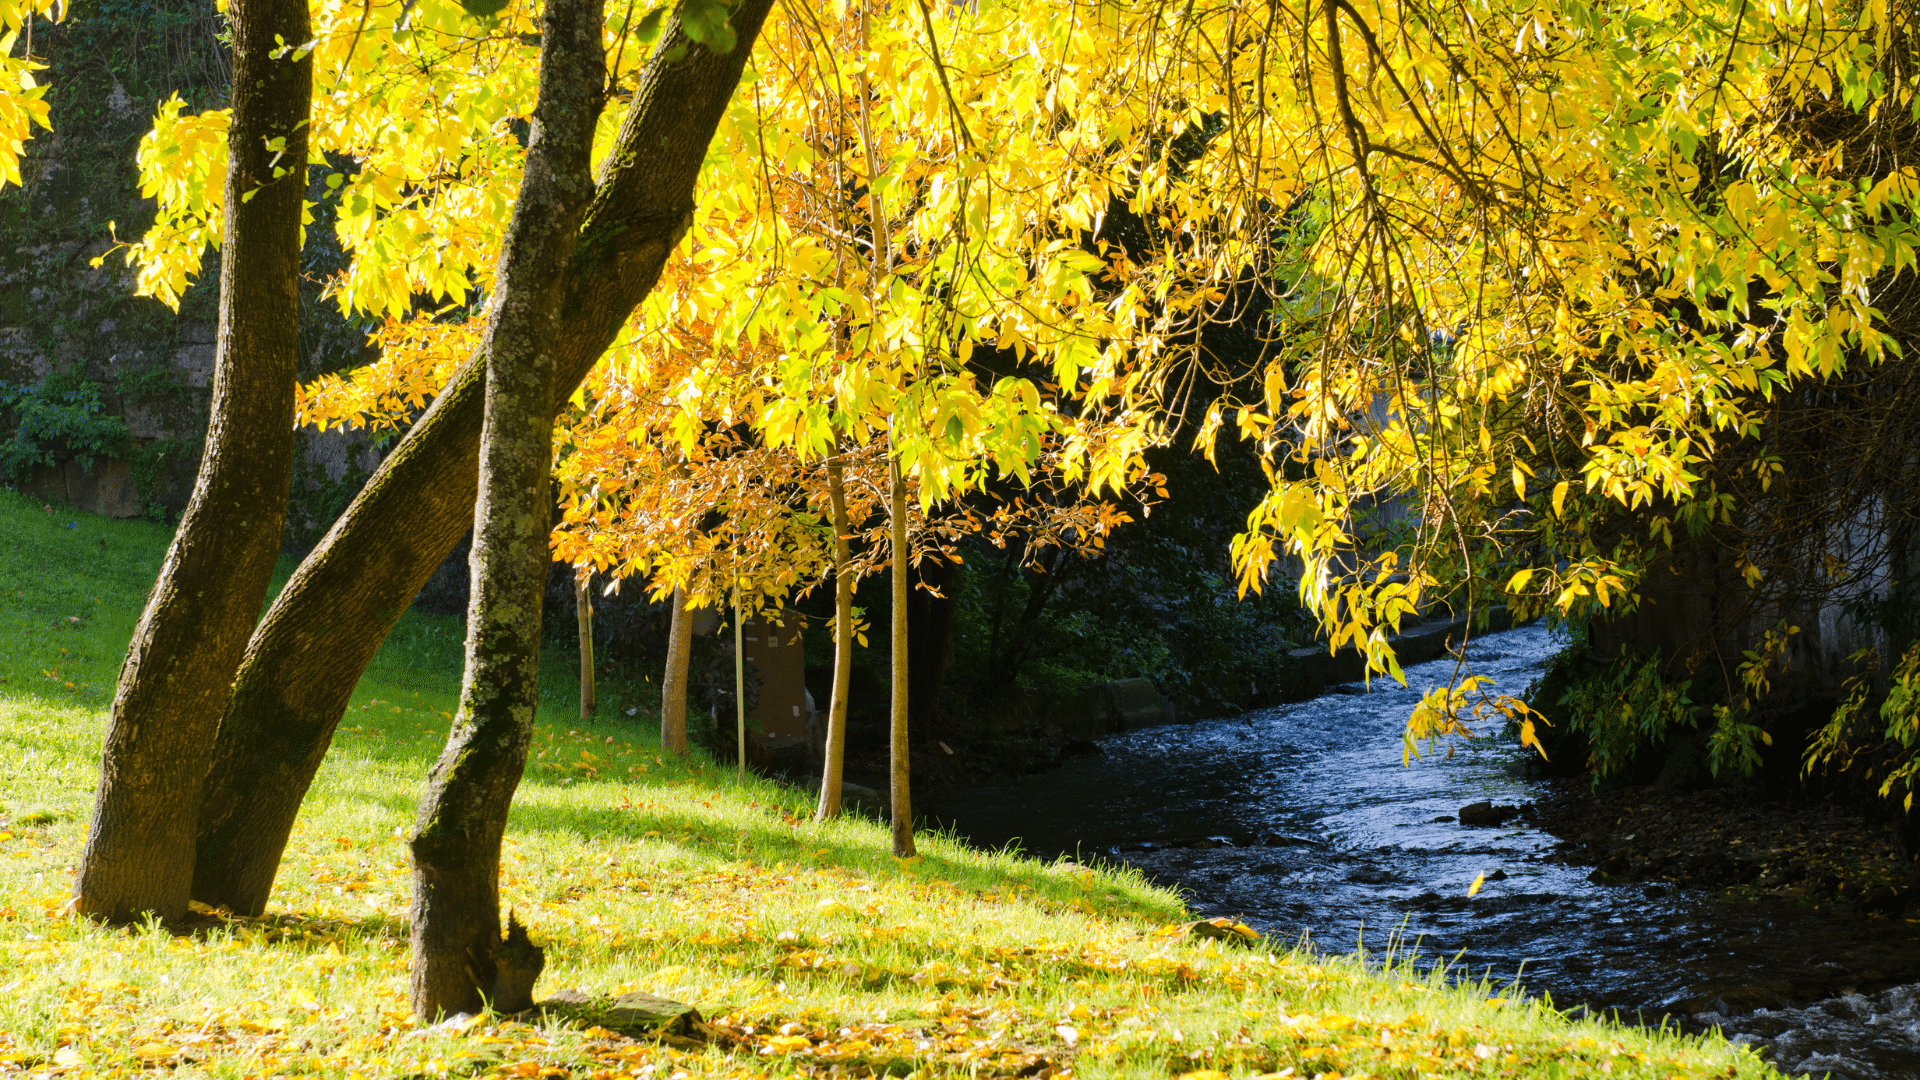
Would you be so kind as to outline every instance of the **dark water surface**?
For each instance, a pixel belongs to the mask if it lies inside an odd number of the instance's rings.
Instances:
[[[1102,740],[1103,754],[1076,759],[1044,776],[1004,785],[927,792],[921,808],[985,847],[1015,842],[1036,855],[1072,854],[1130,863],[1164,884],[1182,887],[1200,913],[1235,915],[1281,940],[1307,939],[1321,951],[1380,950],[1397,936],[1428,961],[1449,961],[1457,972],[1552,995],[1555,1005],[1721,1026],[1732,1037],[1763,1044],[1786,1070],[1851,1078],[1920,1077],[1920,984],[1920,949],[1920,921],[1857,918],[1843,911],[1809,910],[1787,900],[1717,903],[1708,892],[1657,885],[1590,883],[1590,868],[1560,862],[1557,838],[1517,820],[1496,828],[1435,821],[1477,801],[1516,806],[1534,797],[1511,743],[1489,736],[1403,768],[1402,726],[1422,692],[1449,679],[1453,660],[1407,668],[1408,684],[1352,685],[1312,701],[1194,724],[1151,729]],[[1496,692],[1519,694],[1558,646],[1542,627],[1476,638],[1467,655],[1474,672],[1493,678]],[[1469,900],[1469,885],[1483,873],[1491,879]]]

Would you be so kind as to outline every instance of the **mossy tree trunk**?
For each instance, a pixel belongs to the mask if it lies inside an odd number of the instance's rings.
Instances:
[[[194,886],[196,898],[249,915],[263,911],[297,813],[356,684],[392,626],[473,522],[485,365],[484,353],[465,363],[294,574],[254,633],[226,704],[203,799]],[[650,291],[689,218],[698,170],[772,0],[742,0],[730,17],[742,46],[723,56],[691,41],[676,17],[670,15],[605,165],[567,271],[555,357],[552,416],[613,340],[631,311]]]
[[[897,456],[891,462],[890,518],[892,550],[891,582],[892,588],[891,638],[890,753],[890,790],[892,848],[894,856],[907,859],[916,856],[909,786],[909,689],[908,606],[911,572],[907,525],[908,519],[907,492]]]
[[[566,268],[593,188],[590,149],[605,86],[601,0],[548,0],[542,21],[539,85],[523,177],[498,269],[484,340],[486,376],[465,659],[460,708],[445,749],[431,771],[410,844],[414,867],[411,930],[413,1010],[423,1018],[480,1010],[493,990],[501,937],[498,889],[500,847],[512,798],[523,773],[537,704],[541,609],[548,561],[554,362]]]
[[[827,461],[827,472],[835,541],[835,631],[833,679],[822,765],[822,783],[815,820],[823,821],[839,816],[841,807],[848,699],[850,687],[853,639],[852,610],[853,580],[847,571],[851,558],[849,539],[851,531],[846,509],[843,464],[837,458]]]
[[[149,912],[171,921],[187,913],[195,864],[196,817],[218,718],[265,594],[280,547],[294,458],[294,385],[298,369],[300,230],[306,171],[311,84],[311,60],[277,53],[282,42],[307,42],[311,37],[305,0],[235,0],[230,9],[234,75],[213,392],[206,446],[197,481],[123,663],[110,715],[96,805],[76,881],[77,910],[108,921],[127,921]]]
[[[661,729],[661,745],[664,751],[683,758],[689,754],[687,719],[687,696],[690,662],[693,613],[687,609],[688,599],[684,588],[675,588],[672,597],[672,609],[667,654],[662,684]]]

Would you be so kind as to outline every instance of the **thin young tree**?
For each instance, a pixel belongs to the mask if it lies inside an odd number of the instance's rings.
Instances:
[[[850,690],[854,631],[852,605],[854,582],[850,544],[851,525],[848,517],[843,462],[837,454],[826,462],[834,541],[835,608],[833,678],[822,758],[822,783],[815,815],[815,821],[825,821],[838,816],[841,810],[847,715]]]
[[[889,526],[890,530],[892,607],[890,625],[890,656],[891,680],[889,736],[890,823],[893,855],[902,859],[916,857],[910,795],[908,602],[911,586],[911,559],[907,541],[907,488],[896,453],[890,462]]]
[[[591,586],[592,568],[582,568],[576,571],[575,595],[580,661],[579,716],[582,721],[591,720],[596,709],[595,692],[593,610]]]
[[[413,1010],[422,1017],[481,1010],[490,996],[503,1011],[524,1008],[530,986],[500,983],[499,853],[512,798],[523,773],[537,701],[541,607],[547,568],[555,347],[562,318],[566,271],[594,188],[591,172],[592,138],[606,90],[606,60],[601,46],[602,0],[548,0],[541,29],[540,80],[523,178],[498,269],[484,343],[486,376],[465,664],[460,707],[444,751],[432,770],[409,844],[414,864],[411,927]]]
[[[693,617],[685,587],[677,587],[672,591],[671,602],[672,607],[667,654],[662,683],[661,728],[661,744],[664,751],[683,758],[689,755],[689,742],[687,726],[687,692],[690,669]]]
[[[128,921],[150,912],[169,922],[186,914],[191,896],[197,816],[216,726],[279,552],[293,465],[294,388],[297,375],[301,223],[307,176],[311,64],[306,52],[286,46],[311,40],[306,0],[234,0],[230,8],[234,82],[226,175],[214,379],[207,441],[196,484],[133,637],[111,707],[98,795],[74,888],[77,911],[107,921]]]

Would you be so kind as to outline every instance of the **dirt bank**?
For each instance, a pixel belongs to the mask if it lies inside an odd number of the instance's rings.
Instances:
[[[1899,821],[1853,806],[1831,803],[1793,804],[1735,790],[1675,791],[1641,787],[1594,794],[1579,780],[1544,784],[1544,794],[1526,809],[1528,818],[1566,842],[1559,857],[1572,864],[1594,866],[1595,881],[1653,882],[1726,891],[1732,897],[1757,898],[1762,895],[1801,900],[1813,906],[1850,905],[1855,914],[1868,917],[1920,916],[1920,867],[1901,845]]]

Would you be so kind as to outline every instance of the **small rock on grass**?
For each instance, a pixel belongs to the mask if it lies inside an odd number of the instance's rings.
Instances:
[[[1250,945],[1260,940],[1261,935],[1243,923],[1224,917],[1217,917],[1187,924],[1186,929],[1190,935],[1204,939],[1220,940],[1242,945]]]
[[[629,1036],[656,1032],[689,1037],[699,1034],[704,1022],[695,1007],[660,996],[638,991],[625,993],[609,999],[595,996],[576,988],[557,992],[538,1004],[541,1010],[564,1018],[582,1020]]]

